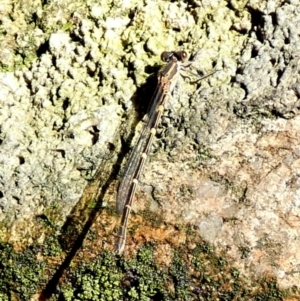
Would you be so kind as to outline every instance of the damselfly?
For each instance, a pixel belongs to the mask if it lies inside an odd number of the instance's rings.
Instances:
[[[158,82],[149,106],[146,118],[146,122],[138,141],[132,152],[127,164],[124,175],[119,184],[117,194],[117,200],[116,204],[118,213],[123,215],[122,216],[120,227],[115,248],[117,254],[122,254],[124,250],[126,241],[126,234],[128,221],[134,197],[138,184],[139,178],[142,172],[154,138],[158,124],[162,115],[167,101],[169,100],[180,75],[181,70],[190,67],[193,62],[192,60],[187,61],[187,53],[184,51],[172,51],[170,52],[163,52],[161,55],[161,59],[167,63],[158,73]],[[205,76],[206,77],[212,74],[210,74]]]

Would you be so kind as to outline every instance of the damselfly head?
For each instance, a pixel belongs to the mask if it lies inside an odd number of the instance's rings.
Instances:
[[[165,62],[169,62],[172,58],[175,60],[183,62],[185,62],[188,58],[187,52],[183,51],[164,51],[161,55],[161,60]]]
[[[169,62],[171,58],[174,54],[174,51],[165,51],[163,52],[162,52],[161,56],[161,60],[164,62]]]

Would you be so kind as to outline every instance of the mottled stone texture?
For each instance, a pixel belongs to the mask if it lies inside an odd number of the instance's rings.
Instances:
[[[222,250],[226,250],[233,263],[249,276],[273,275],[282,287],[299,286],[300,246],[300,194],[299,97],[300,9],[298,1],[216,1],[171,2],[161,1],[114,1],[99,5],[97,1],[89,1],[76,7],[76,1],[51,4],[41,7],[40,3],[12,5],[8,0],[0,4],[1,34],[0,59],[1,66],[0,83],[0,202],[1,238],[11,241],[29,243],[34,239],[42,239],[42,233],[35,233],[35,216],[53,214],[52,223],[61,225],[80,198],[87,184],[104,160],[117,153],[119,157],[110,163],[126,163],[127,145],[136,140],[131,134],[140,120],[141,104],[152,90],[144,82],[155,69],[148,68],[159,65],[159,55],[163,50],[184,49],[189,52],[199,51],[194,67],[200,75],[219,69],[213,76],[194,84],[193,74],[186,74],[172,100],[167,106],[144,176],[135,206],[136,211],[146,207],[160,215],[169,223],[190,223],[199,228],[199,235]],[[114,206],[114,189],[111,185],[104,199],[110,206]]]

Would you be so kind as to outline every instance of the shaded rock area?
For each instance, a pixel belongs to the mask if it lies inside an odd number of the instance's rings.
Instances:
[[[84,5],[73,2],[49,3],[43,6],[37,1],[29,5],[22,4],[14,5],[8,0],[0,4],[1,30],[0,63],[0,201],[1,241],[13,243],[16,249],[21,249],[35,241],[43,244],[46,233],[39,225],[37,216],[64,230],[68,221],[76,215],[79,233],[90,218],[88,209],[98,206],[110,212],[114,211],[117,180],[121,175],[130,150],[137,139],[142,117],[153,90],[150,75],[161,67],[160,54],[163,50],[184,49],[189,53],[198,52],[193,71],[203,75],[215,70],[219,70],[208,78],[198,82],[188,73],[183,77],[173,98],[167,106],[134,205],[135,214],[157,215],[167,225],[192,225],[198,237],[215,246],[218,252],[225,252],[231,264],[252,280],[267,275],[275,278],[281,288],[299,288],[300,274],[299,236],[300,216],[299,144],[300,108],[299,96],[300,8],[297,1],[205,1],[177,2],[155,1],[108,1],[101,5],[96,1],[87,1]],[[134,250],[142,242],[160,242],[159,233],[148,229],[138,220],[128,250]],[[116,217],[112,214],[111,221],[107,221],[102,247],[111,250]]]

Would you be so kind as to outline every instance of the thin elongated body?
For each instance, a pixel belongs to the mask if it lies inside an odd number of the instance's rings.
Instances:
[[[137,188],[139,179],[142,172],[154,138],[156,133],[156,130],[164,110],[166,102],[168,101],[180,75],[180,70],[190,66],[193,62],[187,61],[187,53],[184,51],[173,51],[171,52],[163,52],[161,56],[162,60],[168,63],[160,70],[158,77],[158,83],[148,109],[146,122],[138,141],[132,152],[127,164],[124,175],[119,184],[117,194],[117,200],[116,204],[118,213],[123,215],[122,217],[115,248],[116,254],[122,254],[125,247],[127,226],[135,193]]]

